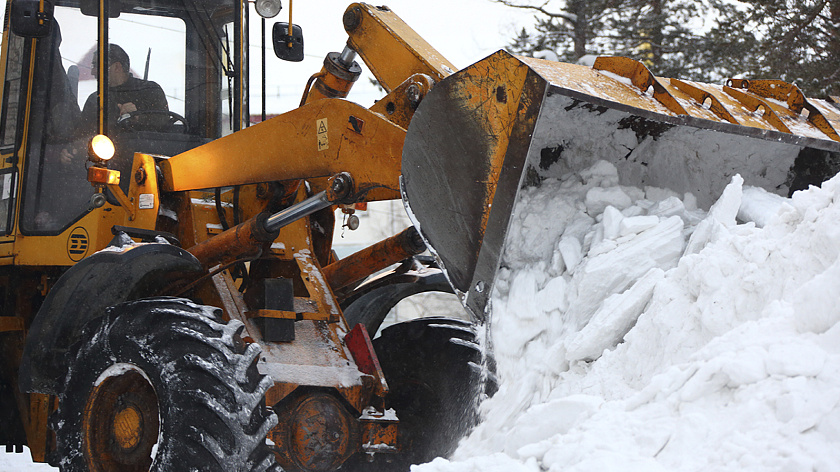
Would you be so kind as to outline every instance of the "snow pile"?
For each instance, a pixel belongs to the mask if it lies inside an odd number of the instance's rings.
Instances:
[[[5,472],[54,472],[58,470],[44,463],[33,463],[31,459],[31,454],[28,448],[24,447],[23,453],[0,453],[0,471]]]
[[[787,199],[744,186],[736,176],[707,214],[696,208],[693,199],[664,190],[620,187],[614,166],[601,161],[587,171],[558,180],[547,179],[539,189],[528,189],[518,207],[493,299],[492,334],[501,383],[499,393],[482,405],[486,419],[461,445],[451,460],[440,459],[411,469],[416,472],[492,471],[771,471],[834,471],[840,463],[840,283],[840,177]]]

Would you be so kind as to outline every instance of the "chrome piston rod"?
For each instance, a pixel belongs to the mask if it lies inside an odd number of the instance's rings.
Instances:
[[[301,218],[305,217],[330,206],[332,204],[327,197],[327,192],[323,191],[270,216],[265,220],[264,227],[268,233],[273,233],[285,226]]]

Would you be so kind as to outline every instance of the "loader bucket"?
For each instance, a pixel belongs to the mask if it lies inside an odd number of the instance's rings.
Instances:
[[[608,160],[618,167],[621,185],[661,187],[694,194],[700,207],[709,208],[735,173],[741,175],[746,183],[786,196],[792,191],[822,182],[836,173],[840,162],[840,110],[828,102],[805,98],[795,86],[776,80],[731,80],[725,85],[712,85],[654,77],[642,64],[622,57],[601,58],[591,67],[519,57],[500,51],[438,83],[420,104],[408,128],[402,156],[402,191],[407,210],[468,310],[478,319],[484,318],[518,192],[525,186],[537,185],[545,178],[585,169],[599,160]]]

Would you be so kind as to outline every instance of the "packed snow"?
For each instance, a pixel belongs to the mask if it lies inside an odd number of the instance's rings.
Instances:
[[[31,459],[31,453],[25,446],[22,453],[0,453],[0,472],[53,472],[59,470],[44,463],[33,463]]]
[[[739,175],[734,177],[708,212],[697,208],[693,197],[663,189],[620,187],[615,166],[603,161],[582,172],[544,181],[540,187],[524,189],[515,212],[492,302],[492,339],[500,382],[498,394],[482,403],[483,421],[448,460],[441,458],[411,469],[415,472],[660,471],[832,471],[840,464],[840,264],[840,176],[788,199],[745,185]]]

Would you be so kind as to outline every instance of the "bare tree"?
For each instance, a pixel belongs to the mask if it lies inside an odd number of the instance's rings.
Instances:
[[[579,0],[530,2],[526,0],[493,0],[510,7],[534,11],[535,15],[535,34],[522,30],[511,46],[518,52],[531,54],[544,50],[554,51],[563,60],[575,62],[587,54],[595,54],[603,52],[599,46],[599,39],[603,33],[605,18],[614,13],[614,6],[623,2],[619,0]]]

